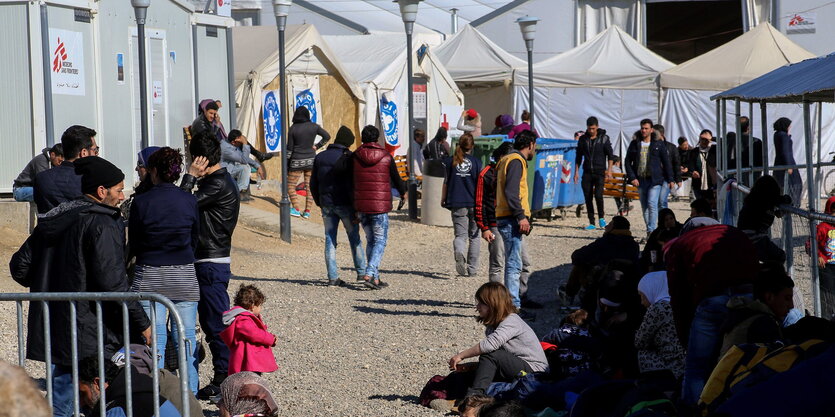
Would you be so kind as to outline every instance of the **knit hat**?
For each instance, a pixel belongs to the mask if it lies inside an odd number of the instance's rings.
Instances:
[[[99,186],[109,188],[118,184],[124,180],[125,176],[123,172],[113,164],[102,158],[95,156],[89,156],[74,161],[75,173],[82,176],[81,180],[82,184],[82,192],[85,194],[95,194]]]
[[[344,126],[340,126],[335,138],[334,143],[342,146],[349,147],[355,142],[355,136],[351,130],[347,127],[343,125]]]
[[[475,119],[478,115],[477,111],[474,109],[468,109],[466,115],[467,113],[467,116],[473,119]]]

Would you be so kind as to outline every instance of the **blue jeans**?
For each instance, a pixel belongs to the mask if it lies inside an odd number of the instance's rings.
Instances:
[[[226,163],[225,166],[228,172],[236,182],[239,193],[240,192],[248,189],[250,182],[251,167],[247,164],[233,163]]]
[[[352,254],[357,276],[361,277],[365,275],[366,267],[366,260],[362,248],[358,225],[353,223],[354,217],[354,210],[349,206],[322,206],[321,208],[325,232],[325,255],[328,277],[329,280],[333,281],[338,279],[338,268],[336,262],[337,234],[340,221],[341,222],[347,234]]]
[[[199,380],[198,375],[197,345],[196,334],[197,310],[197,301],[173,301],[182,320],[185,330],[185,339],[187,340],[186,355],[187,353],[186,361],[188,365],[188,378],[189,386],[193,393],[197,393]],[[165,358],[165,350],[169,329],[167,317],[167,309],[162,303],[155,303],[156,326],[155,333],[155,338],[157,346],[157,352],[160,356],[158,368],[164,368]],[[177,341],[179,340],[179,328],[173,323],[171,323],[171,332],[175,348],[179,348]],[[150,317],[150,301],[139,301],[148,316]]]
[[[502,218],[497,220],[497,227],[504,243],[505,255],[505,267],[504,284],[510,293],[513,303],[517,308],[521,307],[521,301],[519,293],[520,279],[522,268],[522,235],[519,229],[518,221],[513,218]]]
[[[367,266],[364,274],[374,279],[379,279],[379,267],[382,260],[387,242],[387,237],[389,225],[388,213],[382,213],[378,214],[360,214],[361,224],[366,236],[366,248]]]
[[[34,202],[33,187],[15,187],[13,190],[13,196],[15,201],[22,202]]]
[[[657,226],[659,196],[664,185],[651,185],[651,179],[647,178],[639,180],[639,198],[648,234],[652,232]]]
[[[74,415],[74,393],[72,377],[72,368],[60,365],[53,365],[52,371],[53,399],[52,398],[53,415],[57,417],[69,417]]]
[[[659,198],[659,205],[658,209],[668,208],[668,202],[671,191],[668,185],[663,185],[661,189],[660,195]]]

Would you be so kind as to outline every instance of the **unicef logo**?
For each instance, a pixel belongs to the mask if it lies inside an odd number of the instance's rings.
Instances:
[[[263,108],[263,117],[265,140],[266,145],[269,151],[276,151],[279,146],[279,141],[281,133],[281,121],[279,107],[274,92],[270,91],[265,96]]]
[[[398,145],[398,130],[397,107],[394,102],[383,99],[381,102],[381,120],[387,143],[392,146]]]
[[[307,108],[310,112],[312,122],[316,123],[318,122],[316,105],[314,96],[310,89],[306,89],[296,95],[295,109],[303,106]]]

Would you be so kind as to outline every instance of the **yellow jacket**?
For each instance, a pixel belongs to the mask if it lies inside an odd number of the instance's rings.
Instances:
[[[519,152],[513,152],[503,157],[499,162],[497,166],[497,183],[496,216],[497,218],[513,216],[518,218],[518,213],[514,213],[512,207],[508,204],[508,200],[505,194],[505,188],[507,181],[507,169],[510,162],[514,160],[519,160],[522,164],[522,173],[519,186],[519,192],[518,199],[525,216],[530,218],[531,214],[529,200],[529,196],[527,176],[527,161]]]

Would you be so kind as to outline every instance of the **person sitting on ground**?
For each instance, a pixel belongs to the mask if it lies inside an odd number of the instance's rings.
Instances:
[[[562,379],[574,376],[593,368],[592,358],[594,349],[593,341],[588,324],[588,312],[582,309],[578,309],[564,317],[559,326],[553,329],[542,338],[542,342],[549,343],[557,346],[556,352],[558,364],[551,363],[551,374],[557,379]]]
[[[454,355],[448,362],[450,370],[461,371],[460,362],[465,359],[480,356],[473,381],[467,392],[466,397],[484,394],[491,383],[495,381],[512,381],[523,371],[527,373],[548,371],[548,362],[535,333],[519,316],[508,291],[502,284],[490,282],[482,285],[475,294],[477,316],[476,320],[485,326],[485,338],[477,344]]]
[[[260,314],[267,297],[255,286],[241,284],[234,298],[234,307],[223,314],[223,324],[229,327],[221,332],[220,337],[230,350],[230,357],[228,367],[228,374],[231,375],[239,372],[248,371],[260,373],[265,372],[272,372],[278,369],[272,349],[276,345],[277,339],[275,335],[267,331],[267,326]]]
[[[238,190],[241,194],[241,201],[251,201],[252,199],[249,192],[251,168],[255,168],[259,177],[264,178],[264,173],[262,165],[250,157],[251,149],[246,137],[242,135],[240,130],[234,129],[229,132],[228,139],[220,142],[221,150],[221,166],[225,167],[236,182]]]
[[[639,372],[637,351],[635,347],[635,334],[641,323],[640,307],[635,300],[639,298],[635,287],[624,281],[624,277],[614,274],[609,274],[601,283],[596,301],[597,305],[595,316],[590,324],[591,332],[602,350],[598,366],[603,375],[610,377],[623,378],[636,378]]]
[[[105,416],[101,416],[101,407],[99,403],[102,397],[98,355],[84,357],[78,364],[78,388],[81,404],[86,411],[85,415],[93,417],[126,417],[130,411],[135,417],[155,417],[153,379],[149,376],[141,373],[132,365],[119,367],[111,361],[105,360],[103,365],[104,371],[104,380]],[[181,417],[181,413],[177,409],[174,404],[163,396],[159,394],[159,412],[158,417]],[[130,372],[131,386],[126,385],[125,372]],[[128,409],[128,391],[130,393],[132,409]]]
[[[85,126],[75,125],[65,130],[61,138],[64,156],[64,160],[56,167],[38,173],[35,177],[33,192],[33,198],[39,214],[44,214],[64,202],[76,199],[82,196],[81,176],[75,172],[74,162],[78,159],[90,156],[98,156],[99,150],[95,139],[96,131]]]
[[[0,361],[0,401],[3,405],[3,410],[0,414],[5,417],[51,417],[53,414],[48,403],[33,380],[22,367],[16,366],[8,363],[4,361]]]
[[[698,198],[691,202],[690,205],[691,210],[690,214],[690,218],[705,217],[710,218],[714,218],[713,214],[713,210],[708,200],[703,198]]]
[[[470,134],[475,138],[482,136],[482,128],[481,115],[476,110],[471,108],[462,112],[457,124],[457,129]]]
[[[589,277],[595,267],[607,265],[611,260],[620,259],[628,261],[637,267],[639,256],[639,247],[630,230],[630,222],[624,217],[616,215],[606,227],[604,234],[593,242],[574,251],[571,256],[572,268],[568,280],[563,288],[561,288],[567,301],[573,300],[574,296],[584,287],[587,286]]]
[[[496,402],[484,406],[479,410],[478,417],[523,417],[526,415],[523,407],[519,404],[515,402]]]
[[[268,382],[254,372],[241,372],[228,377],[221,386],[221,399],[218,405],[220,417],[245,416],[254,416],[272,417],[278,415],[278,407],[268,386]]]
[[[737,227],[747,235],[757,250],[757,256],[761,262],[776,262],[782,264],[786,262],[786,253],[770,239],[769,233],[775,219],[775,215],[780,213],[776,206],[783,204],[790,204],[789,198],[780,194],[780,188],[773,176],[765,175],[756,180],[749,193],[743,200],[743,204],[738,216]]]
[[[59,143],[50,148],[45,148],[28,163],[13,182],[13,196],[15,201],[24,202],[34,202],[34,182],[36,177],[39,173],[58,166],[64,161],[63,146]]]
[[[676,334],[668,290],[667,274],[664,270],[647,273],[638,284],[638,291],[640,295],[642,304],[647,310],[642,322],[635,336],[635,346],[638,351],[638,360],[640,371],[644,373],[654,371],[669,371],[679,380],[684,373],[685,357],[685,352]]]
[[[514,121],[512,116],[508,114],[504,114],[496,117],[496,127],[489,133],[492,135],[507,135],[513,129],[514,125]]]
[[[659,211],[659,227],[651,233],[643,250],[639,261],[641,273],[645,273],[649,272],[651,266],[661,259],[661,252],[663,248],[663,244],[659,240],[659,236],[663,233],[670,233],[676,236],[680,235],[683,225],[678,222],[673,211],[667,207]]]
[[[474,147],[474,138],[468,132],[460,137],[453,157],[444,159],[446,169],[443,186],[441,206],[450,210],[454,229],[453,252],[456,272],[460,276],[476,276],[479,266],[480,244],[479,230],[475,218],[475,202],[477,191],[478,174],[481,170],[480,161],[471,155]]]
[[[507,136],[511,139],[515,138],[515,136],[522,132],[526,130],[533,132],[535,137],[540,137],[537,131],[531,127],[531,116],[528,110],[524,110],[521,114],[521,118],[522,122],[511,129]]]
[[[821,317],[831,320],[835,317],[835,224],[828,222],[820,222],[817,227],[817,265],[819,269],[821,306],[822,311]],[[835,215],[835,196],[831,196],[826,202],[824,212],[829,215]]]
[[[764,266],[758,275],[754,283],[754,300],[743,296],[731,298],[727,303],[728,311],[727,319],[722,327],[724,337],[719,356],[723,356],[732,346],[747,343],[771,343],[783,340],[782,324],[789,311],[794,308],[793,299],[794,282],[786,273],[781,264],[771,263]]]
[[[462,417],[480,417],[480,410],[484,407],[492,404],[496,401],[494,398],[486,395],[475,395],[466,398],[461,404],[458,409]]]
[[[442,160],[450,155],[450,145],[447,139],[447,131],[444,127],[439,127],[434,137],[423,149],[423,155],[426,160]]]

